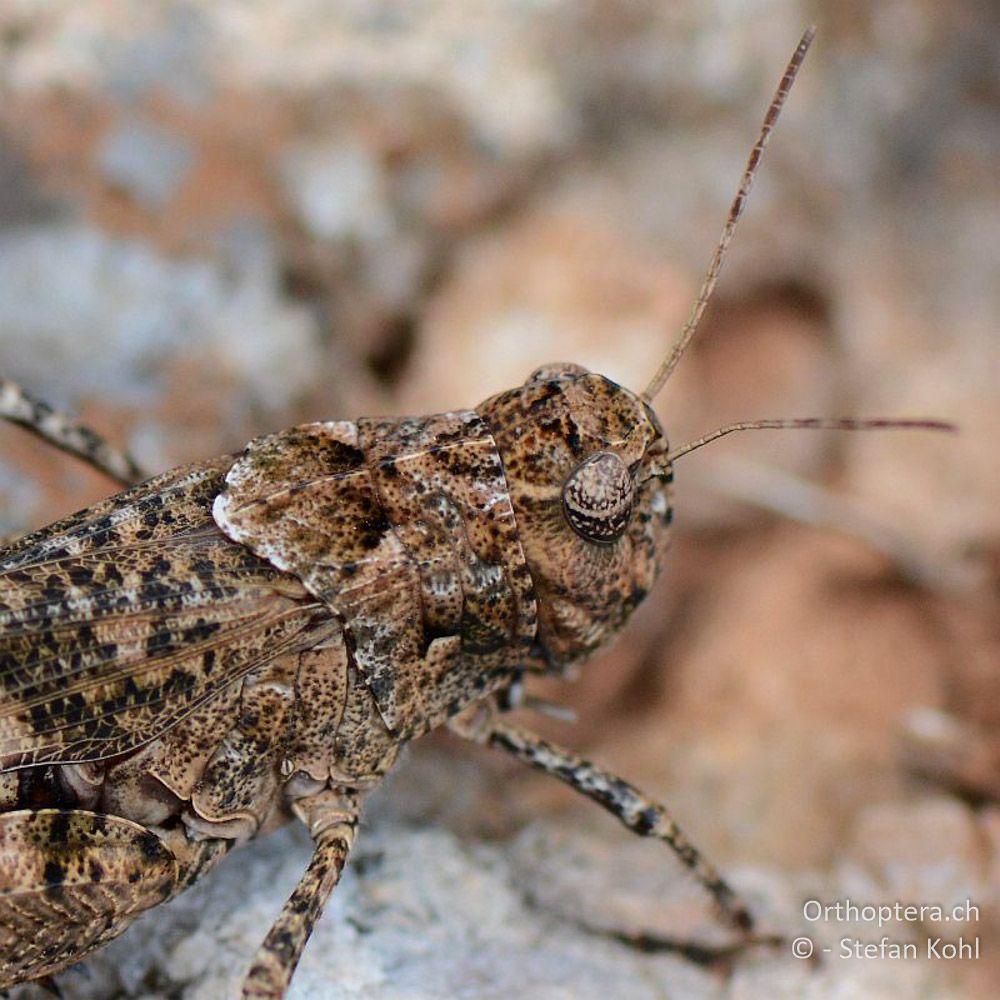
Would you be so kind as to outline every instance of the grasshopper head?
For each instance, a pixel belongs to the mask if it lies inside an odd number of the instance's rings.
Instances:
[[[819,418],[753,420],[728,425],[670,452],[651,406],[693,338],[711,296],[765,146],[814,35],[812,27],[804,33],[778,85],[745,168],[714,255],[687,320],[647,388],[638,395],[601,376],[571,364],[547,366],[534,372],[523,386],[487,400],[478,411],[491,427],[503,461],[519,533],[538,601],[538,651],[555,667],[585,657],[614,635],[651,587],[667,544],[673,461],[730,432],[758,429],[793,428],[879,429],[883,428],[954,429],[936,420]]]
[[[670,519],[669,486],[671,471],[662,430],[650,406],[629,390],[574,364],[541,367],[520,387],[488,399],[478,410],[493,430],[505,470],[520,538],[538,598],[538,645],[551,664],[566,664],[590,654],[617,632],[654,582],[666,544]]]
[[[553,666],[584,657],[614,635],[653,584],[668,539],[671,457],[651,404],[670,375],[693,336],[712,293],[727,248],[744,207],[759,159],[815,31],[806,30],[782,77],[748,161],[712,261],[685,326],[647,388],[639,395],[576,365],[556,365],[538,369],[522,387],[488,399],[478,410],[492,428],[503,461],[519,533],[536,592],[539,619],[537,639],[541,652]],[[696,442],[680,451],[692,450],[703,442]]]

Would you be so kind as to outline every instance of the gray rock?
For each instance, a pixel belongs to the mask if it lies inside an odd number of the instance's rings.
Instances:
[[[0,233],[0,367],[52,401],[64,406],[74,397],[94,393],[126,404],[149,400],[161,361],[179,356],[206,356],[266,406],[281,406],[313,382],[317,366],[315,320],[306,308],[282,299],[276,263],[265,255],[240,260],[235,268],[204,259],[171,260],[138,240],[117,239],[89,226],[70,224],[14,228]]]
[[[841,938],[922,942],[920,926],[896,922],[883,927],[854,918],[806,920],[803,900],[885,902],[892,894],[878,876],[847,865],[832,874],[805,872],[793,877],[763,867],[732,872],[733,881],[752,901],[763,929],[811,940],[820,963],[793,958],[790,947],[749,949],[736,958],[729,976],[670,954],[646,955],[581,926],[656,933],[716,945],[730,941],[699,889],[683,876],[663,846],[639,841],[614,828],[609,836],[540,823],[501,845],[463,841],[445,829],[404,824],[376,800],[371,823],[363,828],[353,859],[316,928],[293,981],[288,1000],[499,1000],[513,996],[533,1000],[599,1000],[624,994],[642,1000],[671,996],[700,1000],[848,996],[961,996],[955,963],[844,958],[840,950]],[[67,1000],[106,1000],[113,997],[213,1000],[235,997],[254,951],[309,860],[309,844],[297,826],[243,848],[188,893],[144,917],[121,938],[57,979]],[[927,859],[927,878],[910,883],[916,901],[935,884],[933,859]],[[15,991],[11,1000],[33,1000],[33,986]],[[971,887],[985,903],[986,887]]]
[[[97,153],[100,169],[109,183],[122,189],[149,211],[158,211],[167,206],[187,177],[195,161],[195,151],[191,142],[180,134],[135,120],[121,124],[109,133]]]

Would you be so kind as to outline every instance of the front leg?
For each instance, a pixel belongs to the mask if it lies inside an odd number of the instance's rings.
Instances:
[[[242,993],[244,1000],[281,1000],[315,924],[339,879],[355,836],[358,819],[358,796],[353,792],[325,790],[295,803],[294,810],[305,823],[316,844],[315,852],[304,874],[259,948],[244,984]]]
[[[657,838],[670,846],[682,862],[713,897],[727,922],[749,938],[754,926],[752,914],[745,903],[687,838],[671,817],[665,806],[652,800],[626,781],[598,767],[569,750],[560,747],[530,732],[501,722],[491,712],[480,712],[453,720],[451,727],[465,738],[503,749],[529,765],[564,782],[613,814],[627,827],[640,836]],[[652,939],[643,938],[641,946],[651,946]]]

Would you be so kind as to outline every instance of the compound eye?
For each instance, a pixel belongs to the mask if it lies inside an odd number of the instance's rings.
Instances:
[[[579,465],[564,483],[562,494],[563,509],[569,524],[583,538],[596,544],[611,544],[623,535],[629,523],[634,499],[634,485],[626,465],[616,453],[603,452],[592,456]]]
[[[578,364],[564,362],[545,365],[534,370],[528,378],[527,383],[555,380],[561,380],[577,376],[588,375],[588,370]]]

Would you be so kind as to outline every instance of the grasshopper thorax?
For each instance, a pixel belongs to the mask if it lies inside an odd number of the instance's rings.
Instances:
[[[581,659],[607,641],[619,628],[652,586],[666,545],[670,518],[669,485],[672,475],[662,430],[650,406],[641,397],[605,378],[573,364],[563,364],[537,369],[522,386],[490,398],[477,409],[494,434],[510,490],[510,498],[538,604],[538,647],[553,666]]]

